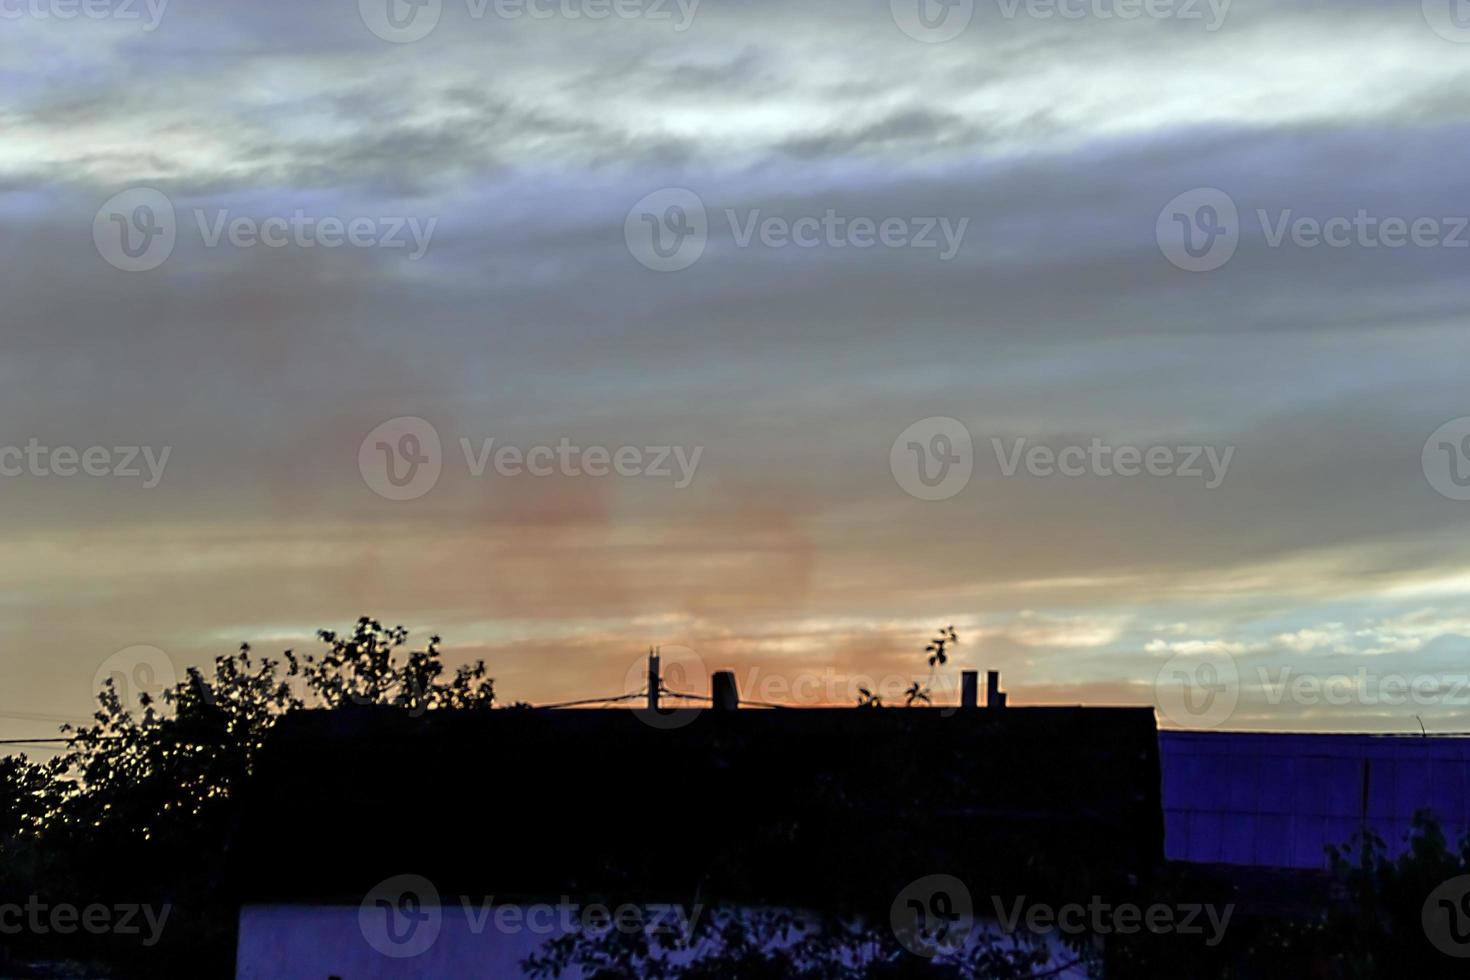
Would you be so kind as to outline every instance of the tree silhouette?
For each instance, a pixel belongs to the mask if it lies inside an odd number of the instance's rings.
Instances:
[[[707,910],[689,936],[636,930],[581,931],[552,939],[521,964],[537,980],[554,980],[571,971],[600,980],[704,980],[733,977],[745,980],[980,980],[1018,980],[1046,975],[1038,972],[1049,962],[1049,951],[1037,938],[1025,933],[1003,936],[976,932],[965,949],[928,960],[905,950],[892,930],[857,916],[795,914],[781,909],[748,907]]]
[[[1470,836],[1451,846],[1437,821],[1425,810],[1415,814],[1405,849],[1395,855],[1371,829],[1354,835],[1347,844],[1327,848],[1333,879],[1345,900],[1331,905],[1318,920],[1287,925],[1278,930],[1273,939],[1283,950],[1310,948],[1341,977],[1409,976],[1429,978],[1466,976],[1465,960],[1453,958],[1434,946],[1425,920],[1426,906],[1438,887],[1470,875]],[[1454,893],[1456,916],[1463,911],[1465,886]],[[1454,937],[1461,949],[1465,943],[1462,937]]]
[[[932,704],[932,697],[930,686],[935,679],[937,667],[947,664],[947,649],[959,642],[954,626],[941,627],[925,648],[930,673],[924,681],[915,681],[904,691],[905,707],[912,707],[917,704]],[[865,687],[860,687],[856,706],[860,708],[883,708],[883,701],[879,694]]]
[[[318,636],[330,649],[319,658],[308,655],[298,662],[288,650],[285,657],[303,674],[308,689],[326,707],[339,707],[345,704],[389,704],[417,713],[433,710],[490,708],[495,702],[493,680],[487,677],[483,660],[460,666],[447,681],[440,681],[444,669],[439,648],[441,637],[432,635],[425,650],[407,652],[405,661],[399,662],[394,653],[407,642],[408,632],[402,625],[385,630],[379,622],[361,618],[352,633],[343,637],[331,631],[319,631]]]
[[[905,692],[906,706],[912,706],[916,703],[931,704],[932,699],[929,685],[934,681],[937,669],[947,663],[947,648],[959,643],[954,626],[939,628],[936,635],[925,648],[930,673],[924,682],[915,681]]]
[[[299,656],[289,649],[279,659],[255,656],[248,644],[215,660],[211,674],[191,667],[182,680],[159,696],[140,692],[134,705],[125,704],[111,678],[104,682],[92,724],[72,730],[69,746],[52,761],[38,765],[19,755],[0,760],[0,851],[11,874],[3,891],[21,899],[33,892],[79,905],[110,901],[169,903],[175,910],[160,948],[144,951],[127,938],[64,936],[68,956],[86,952],[116,970],[152,976],[229,971],[235,909],[224,888],[226,847],[235,826],[238,794],[271,727],[284,713],[305,707],[336,709],[357,705],[386,705],[410,712],[489,709],[495,704],[494,685],[481,660],[446,675],[437,635],[421,650],[406,649],[408,630],[363,617],[345,634],[320,630],[324,652]],[[39,936],[0,940],[0,945],[45,943]]]

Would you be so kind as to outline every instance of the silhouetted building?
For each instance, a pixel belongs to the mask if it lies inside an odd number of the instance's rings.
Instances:
[[[483,713],[430,713],[417,718],[389,709],[297,713],[279,723],[261,757],[238,850],[241,976],[289,976],[311,951],[310,975],[351,977],[367,946],[358,928],[359,906],[383,880],[410,874],[432,882],[439,896],[494,896],[496,903],[576,901],[671,903],[810,909],[886,919],[896,896],[914,880],[940,873],[963,880],[982,915],[994,896],[1028,895],[1033,899],[1134,895],[1162,866],[1164,855],[1157,736],[1152,709],[1113,708],[744,709],[680,711],[502,709]],[[391,975],[434,975],[434,956],[456,955],[443,943],[416,962],[427,974],[398,968]],[[523,948],[488,929],[482,937],[454,940]]]

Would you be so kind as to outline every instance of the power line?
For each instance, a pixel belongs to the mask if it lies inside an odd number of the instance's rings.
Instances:
[[[66,716],[0,709],[0,718],[28,721],[70,723],[85,722],[91,716],[74,715]]]
[[[738,700],[741,706],[751,706],[778,709],[796,709],[802,706],[797,705],[781,704],[742,699]],[[665,688],[663,692],[671,697],[693,700],[710,701],[714,699],[709,695],[697,695],[673,691]]]
[[[540,705],[531,705],[533,709],[544,710],[613,703],[640,698],[646,696],[646,691],[640,691],[616,696],[597,698],[590,698]]]

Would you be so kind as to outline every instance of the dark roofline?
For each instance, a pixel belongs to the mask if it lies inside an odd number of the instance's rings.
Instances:
[[[289,903],[361,894],[391,874],[416,873],[439,882],[446,893],[546,895],[608,893],[688,900],[696,891],[709,898],[826,907],[847,902],[885,904],[908,880],[938,872],[955,874],[978,888],[1024,890],[1034,895],[1079,879],[1104,894],[1149,876],[1163,861],[1157,732],[1152,709],[1059,707],[968,709],[933,708],[680,710],[664,716],[679,727],[656,729],[631,709],[432,711],[415,717],[393,707],[295,712],[278,722],[260,756],[238,849],[240,898]]]

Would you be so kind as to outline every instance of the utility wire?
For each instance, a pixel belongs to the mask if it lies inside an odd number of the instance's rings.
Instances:
[[[737,703],[742,706],[748,705],[758,707],[780,709],[795,709],[801,706],[755,701],[742,698]],[[701,695],[689,694],[665,689],[661,692],[671,697],[688,699],[693,700],[712,701],[712,697],[708,695]]]
[[[542,710],[582,706],[598,704],[607,704],[645,697],[647,691],[641,691],[611,697],[591,698],[540,705],[532,705],[533,709]]]

